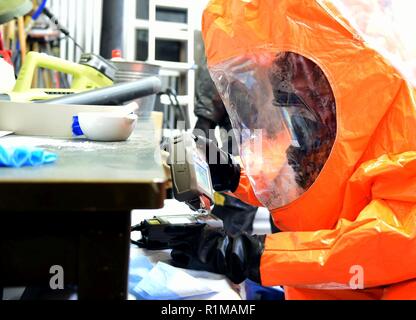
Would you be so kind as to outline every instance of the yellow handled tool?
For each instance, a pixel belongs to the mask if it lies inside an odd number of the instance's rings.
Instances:
[[[12,91],[2,95],[0,93],[0,100],[9,100],[17,102],[23,102],[45,100],[71,94],[78,93],[89,90],[96,89],[113,85],[113,80],[117,70],[111,63],[98,55],[90,54],[83,54],[79,63],[75,63],[59,58],[41,53],[33,52],[29,52],[26,56],[26,61],[22,66],[14,88]],[[37,73],[38,68],[42,68],[67,74],[72,76],[71,89],[53,88],[32,88],[32,82]]]

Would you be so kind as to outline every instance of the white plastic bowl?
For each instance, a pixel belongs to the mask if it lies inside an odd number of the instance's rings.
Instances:
[[[134,114],[128,114],[121,112],[82,112],[78,114],[79,125],[87,139],[97,141],[125,141],[130,137],[137,123],[138,116]]]

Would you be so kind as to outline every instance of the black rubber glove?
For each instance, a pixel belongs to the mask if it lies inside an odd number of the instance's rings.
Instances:
[[[188,269],[201,270],[226,275],[233,283],[240,283],[247,279],[260,283],[260,259],[264,249],[264,244],[265,236],[250,236],[246,234],[242,234],[236,237],[231,237],[225,234],[223,230],[215,229],[202,224],[200,228],[199,232],[190,232],[186,227],[176,226],[168,227],[166,231],[173,238],[168,247],[172,248],[171,256],[175,266]]]
[[[232,156],[218,147],[217,143],[204,137],[196,136],[195,141],[197,146],[205,156],[206,160],[209,165],[214,190],[219,192],[224,191],[229,191],[234,192],[237,188],[239,184],[241,169],[238,163],[235,162]]]

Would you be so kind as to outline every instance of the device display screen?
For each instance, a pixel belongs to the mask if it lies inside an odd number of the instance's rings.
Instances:
[[[210,190],[210,186],[208,174],[208,170],[199,163],[196,160],[195,163],[195,168],[197,180],[199,185],[203,187],[202,188],[206,190]]]
[[[190,224],[194,222],[190,219],[186,217],[164,217],[164,218],[168,223],[173,224]]]

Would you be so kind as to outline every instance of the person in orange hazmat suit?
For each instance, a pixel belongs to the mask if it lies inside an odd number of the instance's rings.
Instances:
[[[267,286],[284,285],[287,299],[416,299],[416,106],[415,91],[386,58],[370,47],[355,31],[331,0],[212,0],[204,12],[203,31],[210,72],[227,109],[234,129],[238,132],[241,166],[229,155],[216,151],[221,164],[209,163],[216,189],[228,190],[247,203],[268,208],[280,233],[264,236],[241,235],[233,238],[223,232],[203,226],[191,233],[178,229],[170,230],[177,238],[172,243],[172,259],[178,266],[223,273],[236,283],[248,278]],[[201,145],[215,146],[208,141],[199,141]]]

